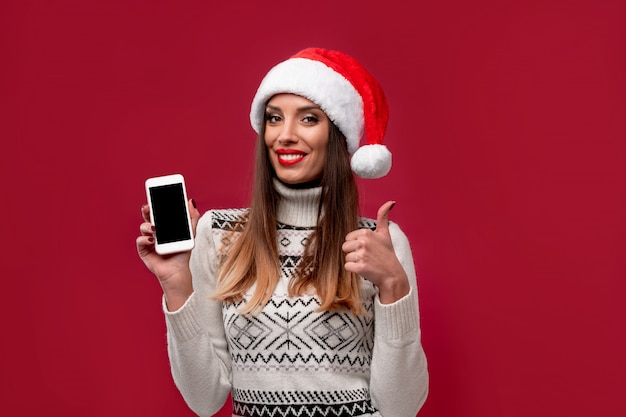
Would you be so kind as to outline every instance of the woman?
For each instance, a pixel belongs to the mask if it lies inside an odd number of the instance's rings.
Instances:
[[[379,84],[356,60],[340,52],[309,47],[274,67],[264,78],[252,102],[251,122],[258,135],[254,192],[249,210],[211,210],[202,216],[190,201],[190,208],[197,231],[194,251],[164,258],[155,254],[148,207],[141,208],[144,219],[136,245],[141,258],[158,279],[163,289],[169,353],[174,380],[190,408],[203,417],[215,414],[232,393],[233,416],[360,416],[413,417],[426,399],[428,384],[427,364],[421,342],[415,271],[409,244],[400,228],[387,220],[394,201],[381,206],[376,221],[358,217],[358,195],[353,173],[366,178],[385,176],[391,166],[391,155],[382,142],[388,116],[387,104]],[[358,146],[364,133],[368,144]]]

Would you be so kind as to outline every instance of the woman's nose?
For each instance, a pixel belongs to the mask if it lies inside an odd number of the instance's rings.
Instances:
[[[298,140],[294,123],[290,121],[285,121],[277,139],[280,144],[291,144],[297,142]]]

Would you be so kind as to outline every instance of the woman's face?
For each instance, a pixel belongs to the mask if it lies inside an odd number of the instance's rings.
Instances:
[[[279,180],[288,184],[300,184],[316,180],[321,177],[326,162],[329,137],[330,121],[324,112],[315,104],[309,100],[300,96],[292,94],[279,94],[272,97],[267,104],[265,118],[265,143],[268,149],[269,158]]]

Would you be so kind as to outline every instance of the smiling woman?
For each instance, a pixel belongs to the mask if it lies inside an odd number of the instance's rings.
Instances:
[[[163,257],[155,253],[148,209],[143,209],[144,222],[137,243],[139,255],[158,278],[164,292],[163,306],[168,330],[168,349],[174,381],[188,404],[199,416],[216,414],[231,393],[234,416],[274,416],[331,415],[347,417],[414,417],[424,402],[428,391],[428,372],[421,338],[415,269],[408,240],[398,226],[387,220],[394,201],[381,206],[376,220],[358,217],[358,190],[353,173],[368,178],[384,176],[391,168],[391,155],[382,142],[388,118],[387,103],[379,83],[354,59],[340,52],[310,48],[275,66],[264,78],[252,102],[251,123],[258,132],[254,190],[249,209],[212,210],[202,215],[190,205],[196,232],[196,245],[192,252]],[[368,142],[359,146],[365,132]]]
[[[278,94],[271,98],[267,106],[264,140],[269,152],[270,161],[277,177],[281,181],[288,184],[297,184],[308,183],[320,179],[326,162],[328,140],[330,124],[328,118],[322,110],[308,99],[292,94]]]

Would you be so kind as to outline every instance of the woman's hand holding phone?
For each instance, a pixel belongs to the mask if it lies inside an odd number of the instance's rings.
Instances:
[[[140,209],[144,221],[140,226],[141,235],[135,240],[139,256],[149,270],[156,275],[164,292],[168,310],[175,311],[182,306],[193,292],[191,273],[189,268],[190,250],[168,254],[160,254],[156,252],[155,229],[151,221],[150,205],[146,204]],[[196,226],[200,217],[200,213],[194,205],[192,200],[188,200],[187,204],[191,220],[193,237],[195,236]]]

